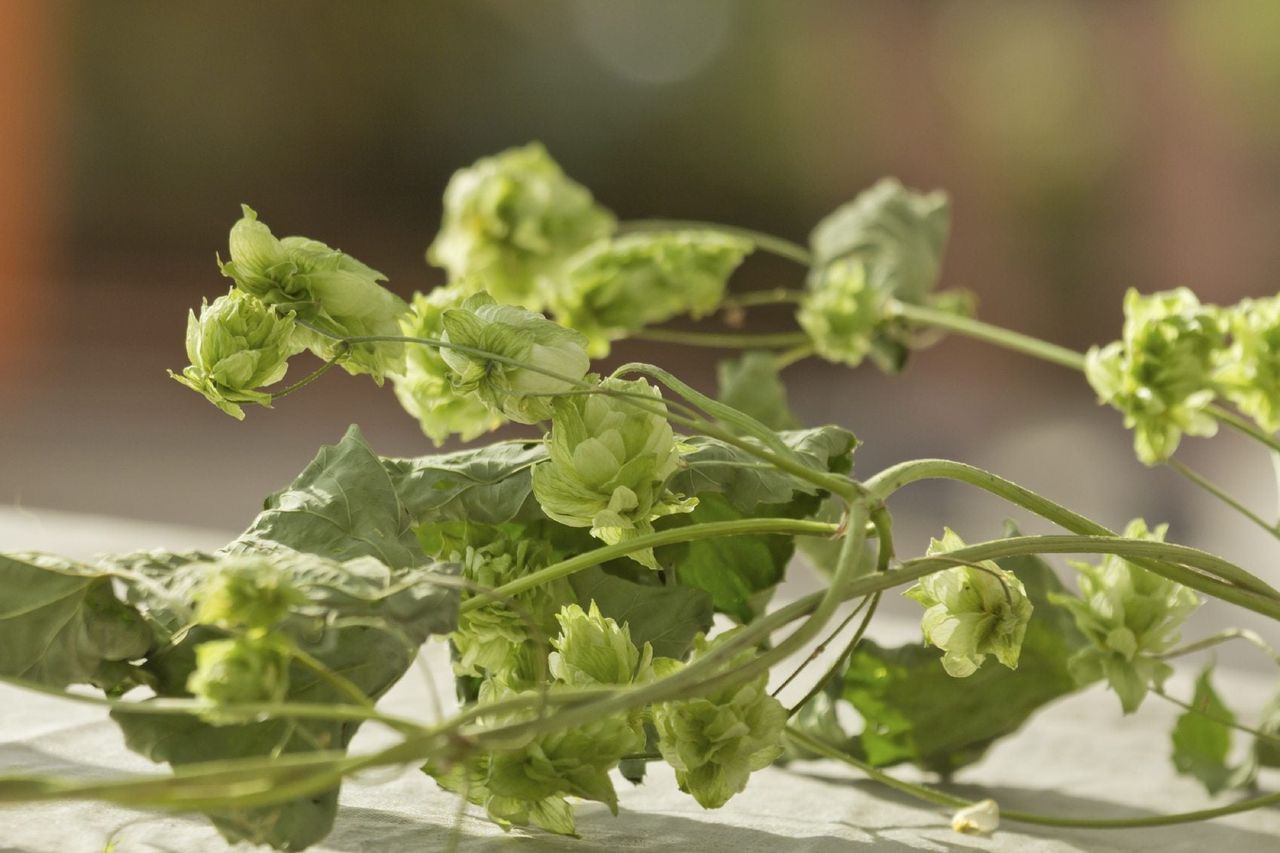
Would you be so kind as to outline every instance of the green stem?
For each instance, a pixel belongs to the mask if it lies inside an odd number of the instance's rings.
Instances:
[[[774,358],[774,366],[776,370],[781,371],[796,363],[812,356],[815,352],[815,348],[810,342],[776,354]]]
[[[1202,475],[1176,459],[1170,458],[1164,463],[1177,473],[1236,511],[1249,520],[1269,533],[1274,537],[1280,538],[1280,528],[1266,521]]]
[[[1157,656],[1163,659],[1168,659],[1198,652],[1232,640],[1241,639],[1251,644],[1280,666],[1280,654],[1274,649],[1258,634],[1252,630],[1239,628],[1230,628],[1189,644],[1167,651]]]
[[[754,307],[782,304],[795,304],[801,302],[804,297],[804,291],[796,289],[784,288],[774,288],[765,290],[752,291],[744,293],[728,295],[720,302],[719,309],[732,311]]]
[[[620,234],[662,231],[700,230],[713,232],[747,240],[760,249],[767,252],[792,261],[802,266],[808,267],[812,265],[812,255],[808,249],[792,241],[762,232],[744,228],[700,221],[665,219],[653,219],[633,220],[620,223],[618,230]]]
[[[1262,430],[1248,420],[1223,407],[1215,404],[1208,407],[1207,411],[1220,422],[1224,423],[1231,428],[1257,441],[1271,450],[1280,452],[1280,441],[1274,436]]]
[[[1154,827],[1197,822],[1266,807],[1280,802],[1280,791],[1223,806],[1182,813],[1129,818],[1099,819],[1079,818],[1045,815],[1015,810],[1000,809],[1000,819],[1018,823],[1078,829],[1116,829]],[[837,748],[790,725],[786,730],[786,735],[807,750],[844,763],[861,771],[871,778],[895,790],[924,801],[956,809],[965,808],[974,805],[975,801],[949,794],[931,787],[901,780]]]
[[[1091,520],[996,475],[979,468],[950,460],[928,459],[906,462],[888,468],[865,482],[864,487],[881,501],[908,484],[927,479],[950,479],[978,487],[1051,521],[1077,534],[1098,537],[1115,537],[1115,533]],[[1280,618],[1280,594],[1258,578],[1226,561],[1222,561],[1215,568],[1231,586],[1216,583],[1195,572],[1172,565],[1155,563],[1149,560],[1134,560],[1135,564],[1188,586],[1275,618]]]
[[[1020,333],[970,318],[928,307],[899,302],[895,300],[889,304],[889,314],[923,325],[955,332],[1008,349],[1079,371],[1084,368],[1084,354]]]
[[[809,344],[809,337],[805,332],[761,333],[720,333],[653,328],[639,330],[630,336],[634,339],[701,347],[728,349],[778,349],[798,347]]]
[[[1193,704],[1177,698],[1164,692],[1158,688],[1153,688],[1152,692],[1159,697],[1172,704],[1212,722],[1250,735],[1261,741],[1280,746],[1280,737],[1219,716]]]
[[[607,545],[559,562],[518,578],[492,590],[494,596],[512,597],[531,589],[623,556],[647,549],[673,544],[727,536],[771,534],[797,536],[801,535],[830,536],[839,531],[836,524],[786,518],[764,518],[701,523],[642,535],[613,545]],[[489,603],[482,597],[473,597],[461,603],[460,612],[468,613]]]
[[[340,342],[338,351],[329,359],[302,379],[271,395],[273,401],[288,395],[312,383],[324,375],[346,355],[350,349],[350,345],[345,342]]]
[[[291,642],[288,646],[288,653],[296,660],[315,673],[322,679],[341,693],[351,699],[353,703],[359,706],[371,709],[375,704],[362,689],[346,678],[331,669],[322,662]]]

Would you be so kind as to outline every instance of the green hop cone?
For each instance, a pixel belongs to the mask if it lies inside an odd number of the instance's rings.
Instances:
[[[558,682],[575,687],[590,687],[629,684],[648,681],[652,676],[653,647],[647,642],[639,650],[631,639],[629,627],[625,622],[620,627],[615,620],[602,615],[596,603],[592,600],[586,612],[577,604],[566,605],[557,616],[561,631],[552,641],[553,652],[549,656],[549,672]]]
[[[552,417],[552,395],[571,391],[585,375],[590,363],[585,350],[587,340],[580,333],[563,327],[537,313],[514,306],[498,304],[485,292],[469,296],[460,307],[444,310],[442,319],[446,342],[486,351],[521,364],[499,361],[449,348],[442,349],[443,359],[455,376],[454,389],[459,394],[476,393],[491,409],[518,423],[532,424]]]
[[[197,698],[216,706],[280,702],[285,698],[288,688],[289,655],[268,636],[247,636],[206,642],[195,647],[196,667],[187,680],[187,689]],[[222,711],[215,708],[203,713],[201,717],[216,725],[244,722],[244,716],[232,711]]]
[[[1124,303],[1125,321],[1121,340],[1088,350],[1084,374],[1101,401],[1122,412],[1126,428],[1134,429],[1134,449],[1141,462],[1151,466],[1170,458],[1184,434],[1209,437],[1217,431],[1217,421],[1206,411],[1215,398],[1214,368],[1226,347],[1226,323],[1220,311],[1212,306],[1203,306],[1189,289],[1181,288],[1145,296],[1132,289],[1127,292]]]
[[[886,317],[889,294],[871,286],[867,279],[865,264],[858,260],[842,259],[833,262],[822,270],[820,277],[812,280],[797,313],[798,324],[811,338],[817,353],[826,360],[856,366],[872,351]]]
[[[549,460],[534,467],[533,491],[544,512],[554,520],[572,527],[590,527],[592,535],[611,545],[653,531],[652,520],[669,514],[692,511],[697,501],[675,495],[666,489],[667,480],[680,464],[674,434],[665,416],[652,408],[663,406],[659,390],[644,380],[605,379],[599,389],[634,396],[618,397],[603,393],[580,394],[557,400],[549,442]],[[658,568],[651,548],[629,555],[648,568]],[[633,397],[653,398],[653,405]]]
[[[1073,563],[1079,571],[1080,598],[1063,594],[1050,594],[1050,600],[1069,609],[1079,629],[1092,644],[1073,656],[1069,665],[1078,683],[1085,684],[1104,677],[1119,696],[1125,713],[1136,711],[1151,686],[1161,686],[1173,669],[1158,656],[1178,643],[1180,626],[1201,601],[1194,591],[1113,555],[1107,555],[1099,564]],[[1163,524],[1151,532],[1140,518],[1129,523],[1124,532],[1124,537],[1162,541],[1166,528]]]
[[[708,231],[676,231],[637,233],[595,243],[570,259],[563,271],[553,276],[556,285],[551,292],[550,304],[560,322],[587,335],[590,354],[594,357],[607,356],[612,342],[646,326],[660,323],[686,313],[698,318],[714,311],[722,301],[728,278],[754,247],[746,240]]]
[[[1224,395],[1268,432],[1280,431],[1280,295],[1263,299],[1243,300],[1228,312],[1228,321],[1233,341],[1229,349],[1221,353],[1220,363],[1215,377]]]
[[[522,746],[478,755],[464,762],[448,765],[433,760],[423,769],[445,789],[466,795],[472,803],[483,806],[494,821],[505,827],[534,825],[558,834],[572,835],[576,833],[573,811],[566,798],[570,796],[605,803],[616,815],[617,799],[609,773],[625,755],[645,750],[645,737],[622,715],[607,715],[571,729],[538,734]]]
[[[454,174],[445,191],[442,227],[426,254],[429,262],[446,270],[452,279],[478,282],[500,301],[540,311],[546,300],[545,277],[581,248],[612,233],[616,224],[612,213],[595,204],[589,191],[566,176],[539,143],[533,143],[484,158]]]
[[[679,787],[705,808],[719,808],[735,795],[745,789],[751,773],[769,765],[783,753],[783,732],[787,719],[786,709],[767,692],[767,672],[752,679],[724,688],[706,696],[657,704],[652,708],[652,720],[658,735],[658,747],[663,757],[675,770]],[[663,677],[679,670],[683,664],[671,659],[661,658],[655,661],[656,676]],[[693,661],[708,653],[717,645],[700,634],[695,641]],[[729,669],[751,660],[755,653],[748,650],[737,657]]]
[[[305,602],[305,596],[290,581],[277,565],[266,557],[227,557],[214,566],[197,593],[195,618],[198,623],[232,629],[269,630],[284,620],[292,608]]]
[[[894,313],[895,302],[926,306],[937,310],[964,315],[972,312],[971,298],[959,291],[935,293],[950,225],[949,202],[942,191],[921,194],[907,189],[894,179],[883,179],[825,218],[809,237],[814,258],[806,293],[798,312],[798,322],[810,335],[820,357],[855,366],[868,356],[885,372],[901,371],[910,350],[930,345],[938,335],[919,328]]]
[[[1016,670],[1023,640],[1033,609],[1022,582],[1012,573],[1002,569],[993,561],[984,561],[973,566],[963,565],[924,576],[903,594],[927,608],[922,620],[925,641],[945,651],[941,664],[949,675],[959,678],[973,675],[991,653],[1005,667]],[[965,543],[951,529],[946,529],[942,539],[932,541],[927,553],[931,555],[945,554],[964,547]]]
[[[312,239],[294,236],[277,239],[249,206],[242,206],[243,217],[232,227],[229,242],[231,260],[220,264],[222,274],[234,280],[237,288],[254,295],[279,311],[293,311],[299,319],[340,337],[400,335],[400,320],[407,310],[405,302],[380,284],[387,277],[348,255]],[[323,359],[339,358],[342,366],[351,374],[367,373],[380,383],[386,375],[400,372],[404,357],[403,346],[397,343],[362,343],[346,348],[332,338],[300,327],[296,333],[297,341]]]
[[[529,684],[546,670],[538,666],[539,659],[545,663],[548,641],[557,631],[556,613],[563,603],[572,599],[572,591],[564,579],[536,586],[507,600],[489,599],[482,607],[460,614],[458,626],[450,638],[457,653],[453,669],[460,675],[496,679],[507,687]],[[454,557],[463,565],[463,578],[478,588],[493,589],[546,566],[551,556],[549,545],[531,540],[514,541],[500,538],[486,545],[467,548],[465,553]],[[467,598],[480,593],[467,593]]]
[[[274,384],[283,378],[287,370],[288,359],[300,350],[293,342],[295,326],[292,312],[281,316],[254,296],[233,290],[228,295],[202,305],[199,317],[193,311],[189,313],[186,340],[186,349],[190,364],[180,375],[169,371],[172,378],[200,393],[221,410],[238,419],[245,418],[241,404],[251,403],[269,407],[273,395],[257,389]]]
[[[463,393],[454,389],[452,372],[439,348],[427,345],[411,345],[406,347],[404,372],[392,377],[396,394],[403,408],[418,419],[423,432],[438,446],[452,435],[459,435],[463,441],[469,441],[500,426],[503,421],[477,395]],[[416,294],[407,313],[401,320],[401,333],[406,336],[439,340],[444,336],[443,312],[460,306],[467,294],[466,289],[456,286],[435,288],[427,294]]]

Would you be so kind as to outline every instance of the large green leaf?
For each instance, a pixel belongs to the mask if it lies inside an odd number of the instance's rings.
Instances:
[[[246,532],[224,550],[230,553],[260,552],[286,548],[342,561],[362,556],[373,556],[393,569],[420,564],[426,559],[415,539],[409,514],[401,500],[396,485],[381,459],[367,446],[358,428],[353,425],[337,445],[322,447],[318,455],[290,486],[266,499],[264,510]]]
[[[1171,734],[1173,764],[1180,774],[1193,776],[1201,782],[1209,794],[1215,794],[1225,789],[1238,786],[1251,778],[1256,765],[1252,761],[1236,767],[1228,765],[1232,743],[1231,725],[1235,724],[1236,716],[1222,701],[1212,684],[1212,664],[1203,670],[1197,679],[1191,705],[1192,709],[1180,715]]]
[[[1000,566],[1021,578],[1035,609],[1025,635],[1018,670],[1010,670],[991,661],[967,678],[949,677],[939,662],[941,651],[918,644],[889,649],[864,639],[852,656],[843,677],[842,697],[851,703],[863,718],[864,729],[854,743],[870,762],[880,767],[906,761],[945,775],[980,759],[992,742],[1018,729],[1039,707],[1079,689],[1065,662],[1085,642],[1068,611],[1048,601],[1048,594],[1064,589],[1050,567],[1037,557],[1019,557],[999,561]],[[1011,526],[1007,535],[1017,535]]]
[[[457,593],[432,582],[436,572],[453,572],[452,566],[436,565],[395,570],[369,557],[340,564],[306,558],[281,562],[293,585],[304,592],[307,601],[295,606],[280,630],[302,649],[376,700],[406,672],[429,634],[448,634],[456,625]],[[214,726],[194,716],[132,714],[116,710],[113,714],[130,748],[152,760],[178,766],[207,761],[346,747],[359,725],[352,722],[270,720],[245,724]],[[204,625],[166,636],[162,627],[174,617],[175,600],[190,600],[192,590],[199,589],[212,564],[205,562],[184,562],[184,555],[149,554],[123,560],[141,580],[130,584],[131,597],[144,612],[157,614],[157,647],[142,665],[159,697],[187,696],[186,684],[195,666],[195,647],[225,635]],[[297,851],[327,835],[337,809],[337,787],[318,795],[267,807],[238,810],[208,815],[231,842],[248,841]],[[344,703],[351,700],[316,673],[295,663],[291,668],[287,702]]]
[[[106,666],[143,656],[150,645],[151,633],[136,611],[116,599],[108,572],[46,555],[0,555],[0,675],[28,680],[59,688],[76,683],[102,683]]]
[[[789,408],[786,388],[780,378],[775,356],[769,352],[750,351],[735,359],[726,359],[718,363],[717,372],[720,401],[745,413],[771,429],[787,430],[797,428],[800,424]]]
[[[723,494],[733,506],[744,512],[751,512],[760,504],[788,504],[795,493],[817,494],[819,490],[811,484],[763,463],[744,450],[707,436],[694,436],[684,441],[692,450],[683,455],[683,468],[673,476],[670,485],[673,490],[686,495],[700,495],[714,492]],[[813,471],[845,473],[851,470],[853,452],[857,442],[852,433],[835,426],[826,426],[812,429],[780,432],[777,436]]]
[[[631,637],[637,646],[651,642],[655,656],[683,659],[691,647],[696,633],[710,631],[714,609],[707,592],[689,586],[649,584],[617,576],[597,567],[572,575],[569,582],[584,609],[593,600],[603,615],[630,626]]]
[[[449,522],[496,525],[533,514],[540,517],[531,499],[531,470],[534,464],[546,458],[545,446],[540,443],[512,441],[452,453],[402,459],[384,459],[383,463],[412,522],[418,525]]]

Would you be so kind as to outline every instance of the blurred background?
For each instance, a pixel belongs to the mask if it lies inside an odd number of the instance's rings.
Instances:
[[[0,502],[34,518],[57,510],[237,530],[325,444],[359,421],[374,448],[389,456],[431,451],[388,389],[337,373],[239,424],[164,375],[183,366],[185,312],[227,289],[213,262],[245,201],[280,234],[301,233],[338,246],[386,273],[402,296],[443,280],[422,258],[439,222],[441,193],[451,172],[484,155],[535,139],[623,219],[656,216],[733,222],[802,241],[815,221],[884,174],[952,194],[954,224],[942,285],[974,290],[982,318],[1080,349],[1119,336],[1123,290],[1191,286],[1207,301],[1275,293],[1280,270],[1280,3],[1270,0],[1111,3],[1038,0],[811,2],[557,0],[534,3],[295,0],[166,3],[161,0],[5,0],[0,14]],[[1274,579],[1275,542],[1168,472],[1140,467],[1116,413],[1099,408],[1079,375],[953,337],[918,355],[900,377],[805,362],[788,370],[793,406],[807,423],[840,421],[864,439],[857,466],[863,475],[912,456],[947,456],[983,465],[1116,527],[1135,514],[1172,523],[1171,538],[1217,550]],[[1005,508],[963,489],[924,485],[902,496],[901,549],[916,554],[945,521],[974,541],[997,534]],[[1276,504],[1274,472],[1263,452],[1228,435],[1187,444],[1184,457],[1270,517]],[[652,359],[710,389],[716,354],[668,345],[624,345],[614,359]],[[737,275],[735,288],[800,284],[798,269],[757,255]],[[786,326],[784,313],[751,315],[760,329]]]

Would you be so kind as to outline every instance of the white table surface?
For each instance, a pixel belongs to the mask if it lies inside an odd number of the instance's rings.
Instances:
[[[414,769],[377,772],[346,782],[334,833],[316,851],[421,851],[445,849],[456,826],[462,851],[506,850],[513,844],[528,850],[723,851],[975,850],[1024,851],[1280,851],[1280,809],[1261,810],[1200,824],[1145,830],[1071,831],[1006,824],[990,839],[951,832],[948,813],[893,793],[834,762],[809,762],[757,772],[747,790],[718,811],[705,811],[675,788],[672,772],[659,762],[650,766],[648,782],[637,788],[618,778],[621,812],[616,819],[599,803],[577,807],[580,841],[524,832],[503,833],[472,808],[459,821],[457,800]],[[1194,781],[1175,775],[1169,761],[1168,732],[1177,711],[1166,703],[1148,702],[1137,716],[1121,717],[1114,695],[1093,689],[1046,709],[1019,733],[999,743],[983,763],[964,772],[954,792],[976,798],[992,796],[1004,807],[1062,815],[1116,817],[1189,810],[1230,801],[1226,796],[1210,801]],[[92,777],[129,772],[156,772],[156,766],[126,750],[117,730],[102,710],[0,686],[0,772],[44,772]],[[154,815],[91,803],[66,803],[0,808],[0,853],[90,853],[114,841],[113,851],[219,851],[229,849],[200,816]],[[0,551],[38,549],[74,557],[146,547],[213,548],[230,539],[230,534],[64,514],[0,508]],[[425,671],[413,670],[383,701],[384,708],[409,716],[429,717],[428,673],[447,692],[447,662],[438,643],[425,656]],[[1272,686],[1262,675],[1223,670],[1217,683],[1235,708],[1260,708]],[[356,737],[352,750],[369,750],[390,737],[368,726]],[[893,623],[872,630],[878,638],[894,640],[911,635],[912,627]],[[1269,773],[1262,782],[1274,791],[1280,774]],[[906,768],[893,771],[907,778],[922,778]]]

